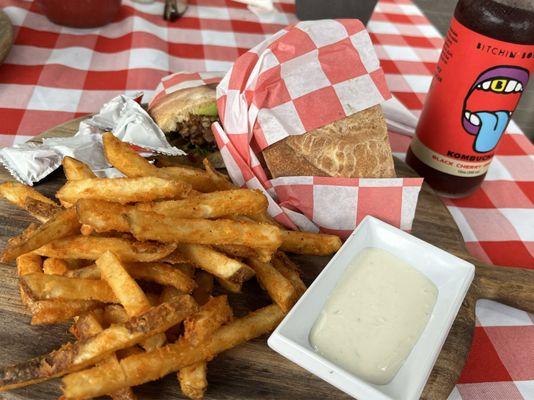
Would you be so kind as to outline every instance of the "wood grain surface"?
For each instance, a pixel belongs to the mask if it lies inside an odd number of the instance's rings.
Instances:
[[[10,20],[8,16],[0,9],[0,65],[7,55],[12,46],[13,42],[13,28]]]
[[[419,198],[412,234],[443,249],[460,256],[478,265],[475,280],[462,306],[423,393],[422,399],[435,400],[445,400],[456,383],[470,348],[475,324],[475,301],[481,297],[499,301],[534,313],[534,271],[484,265],[468,255],[460,232],[448,210],[428,186],[424,186]],[[266,344],[266,338],[262,337],[224,353],[209,363],[208,370],[209,387],[205,399],[257,399],[296,400],[349,399],[348,395],[341,392],[270,350]],[[41,327],[28,325],[30,318],[20,302],[14,265],[0,265],[0,359],[2,364],[19,362],[57,348],[60,344],[74,339],[67,331],[69,325],[62,325]],[[0,245],[2,249],[10,237],[17,234],[32,221],[32,217],[1,200],[0,205]],[[268,304],[269,299],[253,280],[246,283],[243,296],[230,295],[230,300],[238,315]],[[162,380],[138,387],[134,390],[144,399],[182,399],[174,374]],[[57,398],[60,392],[58,381],[53,381],[0,394],[0,399],[10,400],[49,399]],[[310,284],[330,259],[323,257],[295,256],[294,260],[301,266],[306,284]],[[64,181],[63,172],[59,170],[37,185],[37,189],[51,198]],[[79,118],[49,131],[41,136],[52,137],[72,135],[77,129]],[[403,163],[396,159],[396,169],[400,176],[414,176],[413,172]],[[0,172],[0,181],[12,179],[3,168]]]

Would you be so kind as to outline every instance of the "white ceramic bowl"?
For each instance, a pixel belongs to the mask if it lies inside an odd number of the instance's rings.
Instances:
[[[269,338],[268,345],[274,350],[295,363],[350,395],[361,400],[406,400],[419,399],[421,393],[474,276],[474,266],[467,262],[373,217],[366,217],[357,228]],[[432,314],[426,327],[405,362],[391,381],[385,385],[374,385],[355,376],[329,361],[314,351],[309,341],[309,334],[330,293],[334,288],[348,265],[363,248],[376,247],[386,250],[405,261],[428,277],[437,286],[439,292]]]

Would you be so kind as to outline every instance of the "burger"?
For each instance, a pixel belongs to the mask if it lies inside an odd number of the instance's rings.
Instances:
[[[198,161],[205,157],[217,159],[218,155],[217,146],[211,128],[212,123],[219,120],[216,102],[216,85],[204,85],[196,87],[180,90],[163,97],[149,108],[148,112],[166,135],[170,143],[188,153],[190,157]]]

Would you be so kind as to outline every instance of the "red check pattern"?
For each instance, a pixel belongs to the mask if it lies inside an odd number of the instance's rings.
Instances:
[[[140,5],[125,0],[121,13],[112,24],[100,29],[79,31],[50,24],[32,1],[0,0],[0,5],[13,21],[16,33],[15,44],[4,64],[0,66],[0,145],[8,145],[23,141],[69,119],[98,110],[103,103],[119,94],[145,90],[149,99],[163,76],[175,71],[227,71],[236,57],[295,20],[292,0],[274,2],[278,13],[256,16],[242,4],[226,0],[191,0],[187,15],[173,25],[161,20],[162,4]],[[471,252],[481,258],[501,265],[534,267],[534,147],[513,122],[499,146],[495,160],[481,189],[467,199],[447,201]],[[534,399],[534,316],[493,302],[480,301],[477,306],[477,325],[474,346],[458,385],[451,397],[456,400],[497,400]],[[380,0],[368,28],[391,91],[406,106],[416,114],[420,112],[442,44],[442,37],[410,0]],[[391,140],[396,155],[403,155],[411,138],[392,133]]]

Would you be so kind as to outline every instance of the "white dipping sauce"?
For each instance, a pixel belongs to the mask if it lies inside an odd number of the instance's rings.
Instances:
[[[436,301],[438,291],[435,285],[424,275],[413,267],[384,250],[376,248],[368,248],[363,250],[347,268],[329,297],[311,331],[309,339],[315,350],[329,360],[351,373],[373,384],[386,384],[391,381],[409,354],[427,324]]]

